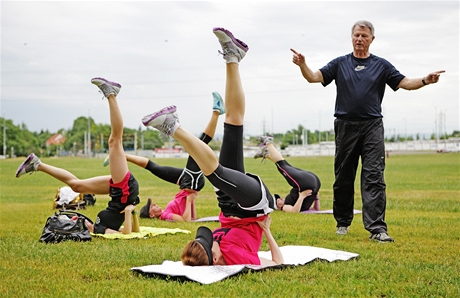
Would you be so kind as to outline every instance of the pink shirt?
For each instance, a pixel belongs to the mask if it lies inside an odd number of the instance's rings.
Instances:
[[[187,198],[187,197],[190,193],[184,190],[181,190],[180,192],[176,194],[174,200],[170,201],[167,205],[165,209],[162,213],[160,217],[161,220],[172,220],[173,213],[182,216],[184,213],[186,208]],[[192,202],[191,205],[191,219],[194,220],[196,219],[194,202]]]
[[[249,264],[260,265],[260,260],[258,254],[262,240],[263,231],[257,222],[262,221],[266,218],[266,216],[237,219],[229,218],[220,213],[219,220],[221,224],[221,228],[231,228],[224,236],[223,234],[220,243],[220,249],[227,265],[244,264]]]

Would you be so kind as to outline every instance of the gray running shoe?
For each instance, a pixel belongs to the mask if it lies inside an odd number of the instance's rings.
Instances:
[[[31,174],[36,171],[37,171],[38,166],[41,162],[39,158],[33,153],[31,153],[26,159],[18,168],[16,172],[16,177],[18,178],[23,175],[27,173],[31,173]]]
[[[347,234],[349,230],[349,226],[346,227],[342,226],[341,227],[337,227],[336,234],[341,235],[345,235]]]
[[[258,150],[254,156],[254,159],[262,158],[261,162],[262,162],[266,159],[269,154],[269,152],[268,148],[264,145],[260,144]]]
[[[372,240],[383,243],[394,242],[394,239],[390,237],[387,233],[383,232],[385,233],[372,234],[368,237]]]
[[[219,93],[215,92],[212,92],[213,98],[213,111],[218,111],[219,113],[219,115],[223,115],[225,112],[225,108],[223,100]]]
[[[150,126],[169,136],[172,136],[176,130],[180,125],[177,113],[176,112],[176,106],[172,105],[164,108],[152,114],[143,117],[142,122],[145,126]]]
[[[223,52],[219,52],[227,62],[229,62],[228,58],[233,56],[237,58],[239,63],[244,57],[249,49],[245,43],[240,40],[235,38],[231,32],[223,28],[213,28],[213,33],[217,36],[220,43],[222,47]]]
[[[271,136],[261,136],[256,139],[261,143],[261,144],[266,145],[270,143],[274,144],[273,143],[273,137]]]
[[[110,94],[114,94],[116,97],[119,92],[121,87],[121,85],[120,84],[106,80],[106,79],[98,77],[91,79],[91,83],[97,86],[104,95],[104,97],[108,98]]]

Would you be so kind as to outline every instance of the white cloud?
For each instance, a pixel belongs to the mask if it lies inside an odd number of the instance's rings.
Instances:
[[[388,89],[383,103],[385,127],[403,132],[430,134],[434,132],[435,111],[446,113],[446,131],[459,130],[459,5],[457,1],[394,1],[248,2],[244,3],[198,2],[91,2],[72,1],[68,2],[1,2],[2,45],[1,52],[1,115],[17,124],[25,123],[31,131],[69,129],[77,117],[90,115],[98,123],[109,123],[107,105],[89,82],[92,77],[101,76],[119,82],[123,85],[119,98],[126,127],[139,128],[142,116],[170,104],[176,104],[183,125],[195,134],[199,133],[206,123],[212,102],[211,91],[224,92],[224,62],[217,52],[220,47],[212,31],[213,27],[221,26],[229,29],[239,38],[248,43],[250,49],[240,68],[247,99],[246,132],[255,135],[262,133],[262,129],[284,132],[301,124],[312,130],[327,130],[332,128],[335,93],[334,83],[324,89],[320,84],[309,84],[302,78],[298,69],[291,61],[290,47],[303,52],[312,68],[318,69],[337,56],[351,52],[350,32],[352,24],[359,19],[371,20],[376,28],[376,38],[371,47],[371,52],[388,60],[407,77],[421,77],[435,70],[446,69],[438,84],[415,91],[393,91]]]

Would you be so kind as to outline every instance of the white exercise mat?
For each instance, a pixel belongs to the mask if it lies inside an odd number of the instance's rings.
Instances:
[[[165,261],[160,265],[150,265],[130,268],[132,271],[140,273],[146,276],[167,278],[168,277],[174,279],[195,281],[204,284],[210,284],[219,281],[236,274],[246,272],[250,270],[258,271],[268,268],[282,268],[288,266],[295,266],[304,265],[316,260],[325,260],[331,262],[339,260],[346,261],[358,257],[359,254],[342,251],[316,247],[306,246],[284,246],[280,248],[284,258],[283,265],[268,266],[254,265],[239,265],[217,266],[184,266],[181,261]],[[271,255],[270,251],[259,252],[259,256],[264,258],[271,259]]]
[[[308,210],[302,211],[299,213],[310,214],[333,214],[333,209],[327,209],[325,210]],[[363,211],[354,209],[353,213],[355,214],[359,214]]]
[[[208,216],[210,217],[206,217],[195,219],[197,220],[192,220],[192,222],[218,222],[219,220],[219,216]]]

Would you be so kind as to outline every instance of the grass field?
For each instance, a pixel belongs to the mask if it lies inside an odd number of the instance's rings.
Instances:
[[[460,154],[418,154],[413,155],[395,155],[388,159],[385,175],[387,184],[387,209],[386,218],[390,236],[395,237],[395,243],[385,244],[371,242],[362,224],[361,215],[355,216],[350,232],[345,236],[336,235],[334,217],[329,214],[288,214],[277,211],[273,213],[272,232],[279,245],[306,245],[347,251],[360,254],[359,258],[345,262],[314,262],[303,266],[238,275],[210,285],[143,277],[130,271],[130,267],[159,264],[164,260],[179,260],[183,246],[193,238],[199,223],[178,223],[147,219],[141,219],[141,225],[191,230],[191,234],[164,235],[140,240],[111,240],[96,238],[87,243],[65,242],[49,246],[38,242],[45,220],[54,212],[51,208],[56,189],[63,184],[43,173],[25,175],[18,179],[14,177],[15,170],[24,159],[1,160],[0,249],[1,256],[0,277],[0,297],[324,297],[460,297]],[[315,172],[322,180],[321,199],[322,209],[332,209],[333,157],[310,157],[306,158],[287,158],[293,165]],[[141,205],[150,197],[164,207],[177,191],[177,186],[166,184],[146,171],[132,166],[131,170],[140,183]],[[102,167],[100,159],[48,158],[44,162],[68,169],[81,178],[108,174],[108,168]],[[246,170],[260,175],[273,193],[286,194],[289,188],[272,163],[261,164],[258,160],[246,159]],[[211,184],[207,183],[196,202],[198,217],[213,216],[219,213]],[[82,212],[94,219],[99,211],[106,207],[108,196],[97,196],[96,206],[88,208]],[[183,167],[185,159],[155,159],[159,164]],[[362,208],[357,178],[355,209]],[[211,228],[217,227],[219,223],[206,223]],[[269,247],[264,239],[262,251]]]

